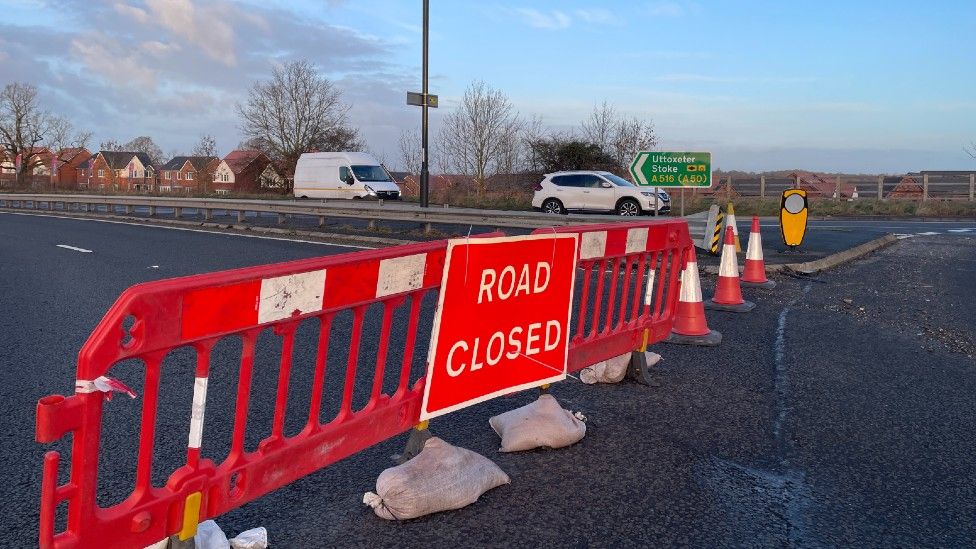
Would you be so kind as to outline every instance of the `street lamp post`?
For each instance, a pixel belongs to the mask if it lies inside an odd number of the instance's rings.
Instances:
[[[420,206],[426,208],[429,204],[429,180],[428,157],[428,47],[429,21],[429,0],[423,0],[422,75],[422,92],[424,100],[422,106],[422,161],[420,177]]]

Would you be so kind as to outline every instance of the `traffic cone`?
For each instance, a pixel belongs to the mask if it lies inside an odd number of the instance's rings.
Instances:
[[[712,330],[707,326],[702,298],[699,274],[694,247],[689,250],[688,261],[681,275],[679,299],[674,312],[674,320],[671,335],[664,341],[669,343],[706,346],[715,346],[721,342],[723,336],[720,332]]]
[[[741,280],[741,285],[747,287],[759,287],[769,289],[775,288],[776,282],[767,279],[765,270],[761,240],[760,225],[758,216],[753,216],[752,225],[747,248],[744,271]]]
[[[734,211],[734,206],[732,202],[729,202],[727,209],[728,211],[726,219],[726,227],[732,227],[734,236],[735,253],[741,252],[741,247],[739,233],[737,227]]]
[[[737,259],[735,249],[734,233],[731,227],[727,226],[716,287],[715,296],[706,301],[704,305],[706,309],[733,312],[749,312],[755,307],[755,303],[743,300],[740,285]]]

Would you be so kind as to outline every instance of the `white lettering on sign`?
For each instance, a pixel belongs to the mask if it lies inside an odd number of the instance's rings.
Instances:
[[[459,340],[452,345],[447,356],[446,369],[449,376],[456,377],[467,371],[477,371],[485,365],[494,366],[500,362],[503,356],[512,360],[523,354],[523,347],[525,356],[531,356],[557,349],[562,342],[562,324],[557,320],[550,320],[545,323],[531,323],[525,328],[518,326],[513,327],[507,335],[500,331],[492,334],[484,348],[480,337],[475,337],[470,346],[466,340]]]
[[[495,296],[502,302],[512,297],[542,293],[548,288],[551,271],[550,263],[538,261],[533,272],[529,264],[522,264],[517,279],[515,266],[510,265],[503,268],[500,274],[491,268],[482,270],[477,303],[492,302]]]

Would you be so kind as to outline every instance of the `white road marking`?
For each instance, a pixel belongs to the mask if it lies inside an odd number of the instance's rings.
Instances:
[[[930,231],[931,232],[925,232],[917,233],[917,235],[922,236],[932,236],[942,234],[938,232],[934,232]]]
[[[971,231],[976,230],[976,229],[970,228],[962,228],[960,229],[948,229],[948,232],[957,233],[963,233]]]
[[[92,250],[81,248],[63,244],[58,244],[57,247],[75,251],[83,253],[92,253]]]
[[[0,211],[0,215],[8,215],[31,216],[105,223],[155,228],[180,231],[231,236],[249,238],[320,245],[359,249],[376,249],[376,247],[344,244],[277,237],[264,236],[260,235],[251,235],[211,230],[197,229],[142,223],[137,223],[113,220],[81,218],[71,216],[13,212],[4,212]]]

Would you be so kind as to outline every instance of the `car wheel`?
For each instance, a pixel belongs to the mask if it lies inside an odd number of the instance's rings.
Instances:
[[[626,199],[619,202],[616,210],[618,215],[625,216],[637,216],[641,215],[641,209],[639,203],[632,199]]]
[[[567,213],[561,202],[557,199],[550,198],[544,201],[542,205],[542,211],[546,213],[555,214],[562,214]]]

